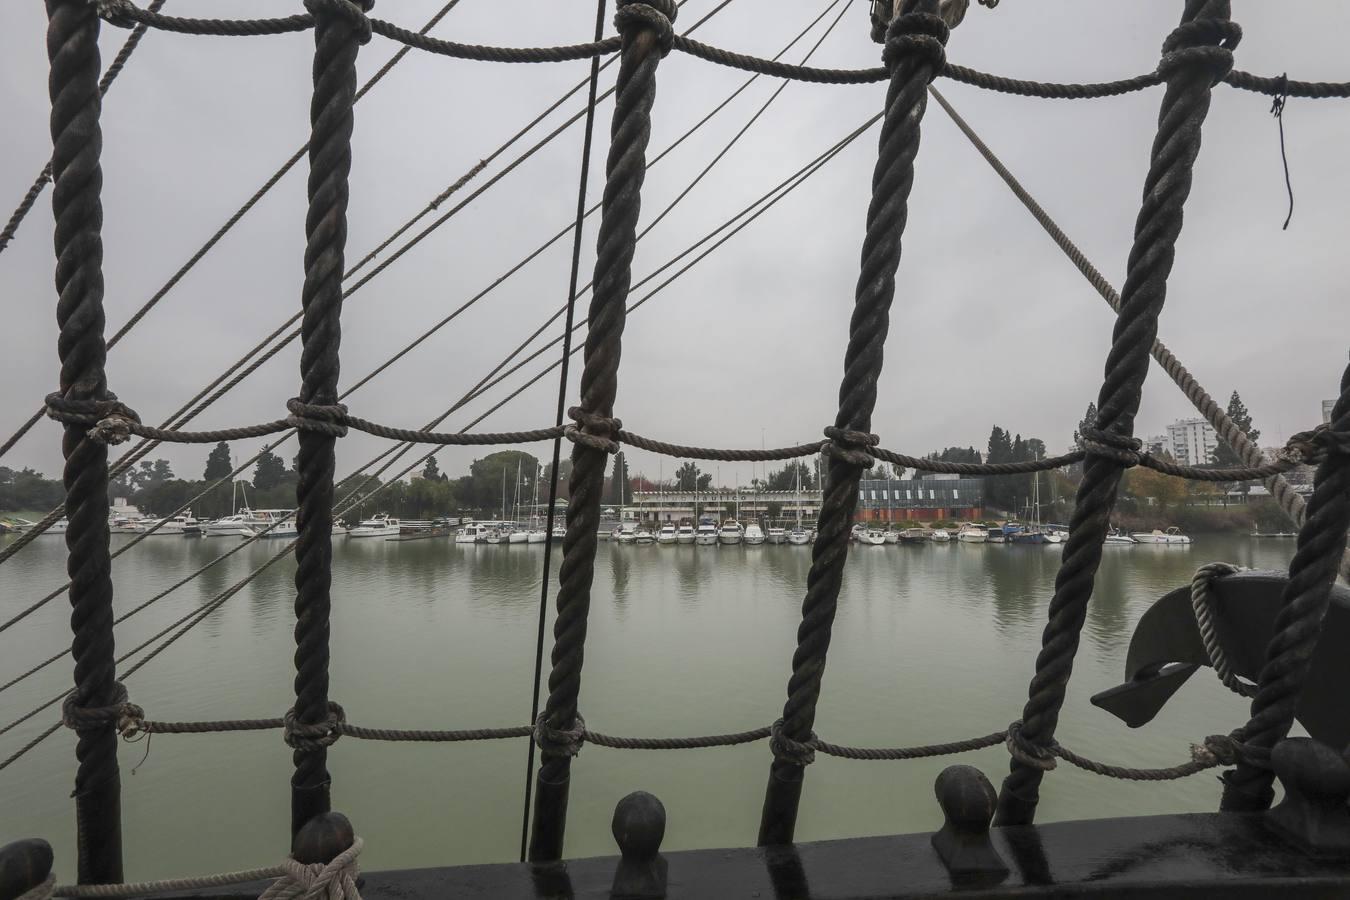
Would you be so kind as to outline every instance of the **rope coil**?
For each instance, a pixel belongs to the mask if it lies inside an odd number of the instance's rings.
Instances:
[[[285,743],[293,749],[304,752],[315,752],[333,745],[342,735],[346,720],[344,707],[334,701],[328,700],[328,713],[323,721],[315,723],[305,723],[298,721],[295,707],[288,710],[283,718]]]
[[[770,730],[769,747],[775,760],[802,767],[812,764],[815,760],[815,750],[814,743],[818,739],[814,732],[810,732],[808,741],[800,742],[789,737],[783,733],[784,721],[781,717],[773,723]]]
[[[1197,66],[1207,66],[1212,74],[1212,86],[1223,81],[1234,67],[1233,51],[1241,41],[1242,29],[1237,23],[1227,19],[1203,18],[1182,23],[1171,32],[1164,42],[1157,72],[1166,81],[1181,70]]]
[[[549,726],[547,720],[547,713],[540,713],[531,732],[531,736],[536,746],[544,753],[556,756],[577,757],[584,744],[587,733],[584,720],[580,713],[575,714],[572,727],[567,729],[556,729]]]
[[[374,0],[304,0],[304,6],[313,16],[329,15],[345,19],[356,28],[358,42],[363,45],[369,42],[372,36],[372,25],[366,15],[374,5]]]
[[[1193,577],[1191,587],[1191,601],[1196,621],[1205,651],[1218,678],[1225,687],[1242,697],[1250,698],[1255,696],[1256,687],[1240,680],[1233,672],[1217,635],[1212,618],[1213,610],[1213,584],[1217,580],[1242,571],[1240,567],[1224,562],[1214,562],[1198,568]]]
[[[68,693],[62,703],[62,725],[77,732],[96,729],[112,723],[120,734],[125,729],[134,727],[134,723],[144,718],[144,709],[129,702],[129,695],[126,686],[120,681],[114,683],[114,692],[112,702],[106,706],[88,707],[78,706],[75,692]]]
[[[619,444],[611,437],[622,431],[622,421],[615,417],[609,417],[591,413],[579,407],[570,407],[567,414],[576,424],[565,426],[562,435],[571,442],[610,454],[619,452]]]
[[[1131,468],[1139,465],[1143,462],[1142,441],[1134,437],[1100,429],[1094,426],[1085,429],[1082,436],[1085,450],[1092,454],[1109,458],[1115,461],[1125,468]]]
[[[882,59],[888,73],[893,72],[903,58],[915,56],[923,57],[931,68],[929,83],[942,73],[946,65],[945,44],[950,34],[949,28],[940,16],[927,13],[915,12],[899,15],[888,25]]]
[[[828,442],[821,444],[821,452],[831,457],[857,467],[867,469],[874,465],[875,459],[869,449],[877,446],[880,440],[879,436],[865,432],[840,428],[835,426],[828,426],[823,430]]]
[[[284,421],[287,426],[298,430],[315,432],[335,437],[345,437],[348,432],[348,408],[342,403],[324,404],[305,403],[299,398],[290,398],[286,405],[290,416]]]
[[[667,56],[673,47],[675,36],[673,26],[678,14],[678,7],[674,0],[620,0],[614,19],[617,30],[623,35],[633,29],[649,28],[655,33],[657,45],[662,57]]]

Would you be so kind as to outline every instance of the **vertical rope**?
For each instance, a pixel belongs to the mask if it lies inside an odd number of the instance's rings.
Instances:
[[[1340,394],[1332,410],[1328,433],[1328,452],[1318,468],[1304,526],[1300,530],[1272,640],[1267,649],[1266,662],[1259,673],[1257,693],[1252,702],[1250,718],[1244,730],[1247,745],[1269,750],[1285,738],[1290,730],[1317,645],[1350,524],[1350,368],[1346,369],[1340,384]],[[1257,811],[1267,809],[1273,800],[1272,773],[1240,761],[1237,768],[1224,773],[1223,810]]]
[[[313,77],[304,281],[300,402],[312,405],[336,405],[339,370],[340,321],[353,120],[358,46],[371,36],[364,15],[374,0],[305,0],[315,19]],[[302,430],[299,436],[297,497],[296,586],[295,721],[302,726],[320,726],[329,716],[329,629],[335,453],[334,436]],[[308,743],[293,750],[292,827],[293,834],[313,817],[330,810],[326,748]]]
[[[1163,98],[1117,318],[1098,402],[1095,443],[1134,448],[1133,426],[1171,270],[1203,124],[1209,107],[1212,86],[1232,68],[1232,49],[1240,38],[1240,29],[1229,20],[1229,0],[1186,0],[1182,22],[1165,41],[1159,70],[1168,84]],[[1023,716],[1019,740],[1029,746],[1031,756],[1048,747],[1053,739],[1123,470],[1116,458],[1089,452],[1049,610],[1049,616]],[[1030,824],[1034,818],[1043,771],[1014,759],[1001,791],[996,822],[1002,825]]]
[[[574,412],[584,434],[607,439],[618,426],[612,418],[639,214],[657,66],[671,46],[677,7],[673,0],[619,0],[615,21],[623,39],[597,246],[597,257],[584,353],[580,405]],[[559,581],[548,697],[537,735],[541,748],[541,765],[537,776],[534,824],[528,856],[534,862],[561,858],[571,757],[578,745],[557,738],[578,731],[577,708],[607,453],[579,441],[572,452],[567,523]]]
[[[579,272],[593,138],[594,115],[597,102],[600,62],[598,57],[592,57],[578,192],[578,198],[566,312],[566,325],[563,338],[555,425],[563,426],[565,410],[575,306],[578,289]],[[561,437],[553,441],[546,528],[534,671],[532,683],[530,722],[535,721],[539,714],[541,680],[551,562],[561,447]],[[525,862],[527,853],[535,744],[532,740],[528,745],[521,832],[520,861]],[[606,0],[597,0],[594,39],[599,42],[603,37]]]
[[[922,120],[927,104],[927,86],[943,68],[948,29],[939,17],[937,0],[911,0],[888,27],[884,59],[891,72],[867,218],[863,252],[834,429],[826,487],[821,508],[785,708],[771,744],[774,752],[758,838],[760,846],[792,842],[805,767],[811,757],[799,749],[813,737],[812,731],[848,547],[848,538],[862,472],[872,461],[860,448],[868,442],[895,284]]]
[[[106,380],[102,265],[101,144],[99,77],[99,21],[94,6],[85,0],[47,0],[50,79],[54,229],[61,392],[66,401],[109,400]],[[107,446],[85,438],[85,426],[66,426],[63,437],[64,479],[69,526],[66,533],[74,659],[75,707],[105,707],[116,701],[111,570],[109,552]],[[120,784],[114,723],[103,721],[77,727],[77,771],[75,785],[79,880],[83,883],[121,882]]]

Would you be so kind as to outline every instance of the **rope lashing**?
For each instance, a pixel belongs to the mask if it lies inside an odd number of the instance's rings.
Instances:
[[[1138,438],[1100,429],[1094,426],[1085,429],[1082,435],[1084,447],[1089,453],[1110,458],[1125,468],[1131,468],[1139,465],[1142,461],[1142,442]]]
[[[348,412],[347,407],[342,403],[324,404],[305,403],[298,398],[292,398],[287,401],[287,409],[290,415],[285,421],[287,426],[298,430],[315,432],[336,437],[345,437],[348,432],[347,422]]]
[[[1205,651],[1218,678],[1225,687],[1242,697],[1249,698],[1255,696],[1256,688],[1238,678],[1232,671],[1213,624],[1213,585],[1216,580],[1242,571],[1240,567],[1225,562],[1214,562],[1198,568],[1193,577],[1191,585],[1191,601],[1196,621]]]
[[[298,721],[295,708],[289,709],[283,718],[284,728],[283,740],[294,750],[312,753],[334,745],[343,733],[342,729],[346,721],[345,711],[341,705],[331,700],[328,703],[328,714],[323,721],[315,723],[306,723]]]
[[[1011,723],[1006,730],[1005,745],[1010,756],[1025,765],[1043,772],[1054,770],[1057,764],[1052,749],[1048,746],[1039,746],[1026,739],[1022,732],[1022,722],[1018,720]]]
[[[372,25],[366,14],[374,5],[374,0],[304,0],[305,7],[313,16],[334,15],[347,20],[356,29],[358,42],[363,45],[369,42],[372,36]]]
[[[655,33],[655,39],[663,58],[671,51],[675,38],[673,23],[678,13],[678,8],[674,0],[619,0],[614,20],[617,29],[622,35],[627,29],[645,26]]]
[[[1297,433],[1287,441],[1286,449],[1298,455],[1305,463],[1320,464],[1333,454],[1350,455],[1350,432],[1334,430],[1330,424],[1323,423],[1311,430]]]
[[[563,436],[573,443],[611,454],[619,452],[619,445],[611,436],[618,434],[622,428],[622,422],[619,418],[603,416],[585,411],[579,407],[569,407],[568,414],[575,424],[564,426]]]
[[[1212,84],[1216,85],[1224,80],[1233,67],[1233,51],[1241,41],[1242,28],[1230,19],[1198,18],[1178,25],[1166,38],[1157,71],[1164,81],[1176,73],[1200,65],[1208,67],[1212,73]]]
[[[916,12],[904,14],[896,18],[888,28],[883,50],[883,62],[888,73],[893,71],[902,59],[915,58],[924,60],[931,68],[929,83],[941,74],[946,64],[945,44],[950,35],[950,30],[940,16],[927,13]]]
[[[120,439],[109,438],[105,443],[118,443],[131,433],[127,429],[128,424],[140,424],[141,420],[139,415],[110,392],[105,392],[104,399],[69,399],[58,391],[46,395],[44,402],[47,417],[64,425],[73,426],[85,425],[93,426],[90,437],[96,432],[103,436],[105,430],[109,435],[122,434]]]
[[[572,727],[563,729],[553,728],[548,725],[546,713],[541,713],[536,720],[531,733],[532,739],[541,752],[569,757],[577,757],[585,742],[587,734],[584,718],[579,713],[575,714]]]
[[[784,721],[782,717],[774,722],[770,730],[769,747],[774,759],[796,766],[804,767],[815,762],[815,748],[812,744],[818,739],[814,732],[809,732],[808,742],[799,742],[783,733]]]
[[[110,724],[114,725],[119,733],[133,728],[135,723],[144,719],[144,710],[139,706],[129,702],[129,694],[123,682],[114,682],[114,694],[111,704],[94,707],[84,707],[77,705],[76,695],[72,692],[66,695],[62,703],[62,725],[75,731],[86,731]]]
[[[876,460],[869,449],[878,446],[879,436],[865,432],[829,426],[824,429],[824,433],[828,440],[821,445],[821,452],[835,459],[863,469],[871,468]]]
[[[359,875],[358,858],[364,846],[362,838],[357,836],[350,847],[340,853],[327,864],[305,864],[289,857],[280,864],[284,874],[260,895],[259,900],[361,900],[356,881]]]

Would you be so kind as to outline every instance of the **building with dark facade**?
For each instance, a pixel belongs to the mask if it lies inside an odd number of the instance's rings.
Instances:
[[[964,478],[936,475],[914,480],[862,480],[859,490],[858,519],[862,521],[896,522],[945,520],[949,519],[972,520],[983,518],[983,480],[978,478]]]

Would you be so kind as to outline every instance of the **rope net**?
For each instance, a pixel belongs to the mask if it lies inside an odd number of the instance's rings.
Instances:
[[[306,13],[250,20],[178,18],[125,0],[48,0],[53,188],[61,380],[43,410],[63,426],[75,687],[0,730],[5,731],[59,702],[62,721],[5,761],[2,770],[63,724],[77,734],[76,803],[81,887],[38,886],[48,896],[115,896],[279,877],[263,896],[356,896],[357,837],[331,859],[197,879],[102,888],[122,881],[117,738],[279,729],[293,752],[292,832],[331,814],[327,750],[342,737],[387,742],[453,742],[531,738],[540,755],[528,856],[538,862],[560,859],[563,851],[570,766],[586,743],[622,750],[703,749],[767,740],[772,757],[759,843],[791,843],[806,769],[818,753],[849,760],[910,760],[1005,746],[1012,764],[999,798],[998,824],[1032,823],[1043,777],[1061,761],[1105,777],[1144,781],[1176,779],[1224,765],[1224,809],[1261,810],[1272,802],[1270,752],[1289,732],[1350,525],[1350,369],[1328,423],[1297,435],[1272,460],[1225,431],[1247,465],[1218,469],[1182,466],[1144,452],[1132,432],[1151,353],[1187,391],[1212,402],[1155,338],[1204,122],[1215,86],[1309,98],[1350,97],[1350,84],[1263,78],[1232,69],[1241,34],[1225,0],[1188,0],[1153,72],[1104,84],[1057,84],[1010,79],[946,63],[952,23],[937,0],[907,0],[883,30],[882,67],[850,70],[807,67],[723,50],[675,32],[675,0],[618,0],[614,36],[569,46],[514,48],[464,44],[429,36],[454,0],[417,32],[370,16],[370,0],[305,0]],[[487,167],[479,163],[349,271],[344,262],[354,104],[403,54],[413,51],[505,64],[594,60],[586,116],[594,116],[599,56],[617,54],[618,70],[578,403],[551,427],[501,433],[445,432],[389,426],[351,415],[337,390],[343,300],[494,182],[486,184],[345,290],[342,282]],[[626,430],[615,412],[622,339],[630,304],[641,201],[647,154],[660,62],[671,52],[780,79],[837,84],[886,83],[883,111],[792,178],[807,176],[879,119],[881,128],[837,414],[822,441],[768,450],[723,449],[672,444]],[[401,444],[374,479],[415,445],[451,446],[570,441],[572,468],[546,702],[531,725],[459,730],[408,730],[354,726],[328,691],[332,519],[359,501],[362,487],[335,501],[335,442],[353,429]],[[789,460],[823,453],[829,466],[785,706],[774,724],[735,733],[686,737],[624,737],[589,730],[578,709],[605,463],[622,445],[672,457],[732,461]],[[812,732],[862,474],[877,460],[927,471],[979,476],[1033,473],[1082,462],[1084,473],[1027,702],[1019,721],[991,734],[940,744],[869,749],[826,742]],[[931,91],[1118,313],[1094,424],[1079,451],[1047,459],[1009,464],[946,463],[883,449],[871,428],[924,114]],[[1213,632],[1212,582],[1234,571],[1216,563],[1197,572],[1191,596],[1206,651],[1222,683],[1253,702],[1244,727],[1193,746],[1190,760],[1164,769],[1134,769],[1089,759],[1059,744],[1055,732],[1119,483],[1126,469],[1141,465],[1173,477],[1210,481],[1273,480],[1304,463],[1318,466],[1267,661],[1255,686],[1236,679]],[[158,442],[213,443],[284,434],[298,435],[297,538],[265,565],[296,552],[295,703],[281,718],[184,722],[148,720],[116,675],[116,665],[169,636],[120,676],[133,674],[237,592],[251,576],[119,658],[114,652],[107,481]],[[185,34],[253,37],[312,30],[315,58],[310,140],[111,341],[104,338],[99,99],[149,29]],[[310,162],[301,311],[258,347],[301,325],[224,389],[299,336],[301,385],[284,418],[227,429],[183,431],[184,423],[220,395],[156,428],[107,389],[107,352],[303,154]],[[943,76],[989,90],[1056,99],[1088,99],[1163,86],[1159,122],[1123,288],[1118,296],[929,84]],[[358,91],[356,56],[375,34],[402,45],[397,55]],[[101,20],[134,32],[100,81],[97,39]],[[0,237],[3,250],[47,180],[43,173]],[[142,446],[111,467],[107,447],[140,437]],[[739,229],[784,196],[776,190],[745,211]],[[572,328],[570,305],[561,361],[564,389]],[[56,660],[55,656],[2,686],[1,691]],[[589,214],[582,188],[575,228]],[[59,591],[0,626],[6,629]]]

